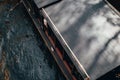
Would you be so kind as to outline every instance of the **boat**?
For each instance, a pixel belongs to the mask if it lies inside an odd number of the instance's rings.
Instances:
[[[33,21],[34,24],[36,29],[38,30],[39,34],[42,38],[46,45],[52,55],[54,59],[58,65],[61,71],[67,80],[89,80],[90,78],[87,73],[83,66],[82,66],[80,62],[70,48],[58,30],[46,12],[44,8],[45,7],[56,2],[60,2],[57,0],[52,1],[54,2],[50,2],[48,1],[50,0],[45,0],[49,2],[48,3],[44,3],[44,0],[43,2],[44,4],[43,6],[42,1],[41,3],[39,2],[37,3],[38,0],[31,1],[23,0],[22,1],[22,3],[27,11],[29,16],[30,16],[32,21]],[[38,5],[42,5],[40,6]]]

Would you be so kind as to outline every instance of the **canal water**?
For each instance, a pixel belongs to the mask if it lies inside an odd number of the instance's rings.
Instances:
[[[8,11],[16,4],[11,4],[7,2],[8,3],[0,3],[0,80],[65,80],[53,58],[43,42],[41,38],[38,34],[34,27],[35,27],[32,22],[23,6],[21,5],[17,6],[13,11]]]

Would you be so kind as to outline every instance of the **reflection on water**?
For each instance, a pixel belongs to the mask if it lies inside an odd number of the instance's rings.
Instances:
[[[36,29],[35,31],[34,26],[29,18],[22,5],[18,6],[16,9],[11,12],[8,12],[9,10],[12,6],[8,4],[3,4],[5,5],[0,6],[0,80],[65,80],[63,76],[57,66],[54,60],[46,47],[43,43],[42,40],[39,35],[36,34]]]

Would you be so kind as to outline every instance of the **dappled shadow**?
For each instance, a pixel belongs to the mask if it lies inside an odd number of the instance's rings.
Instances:
[[[97,53],[95,54],[97,54],[93,60],[92,64],[91,64],[87,70],[89,75],[90,74],[92,73],[95,66],[100,58],[100,57],[104,52],[104,50],[105,52],[112,40],[113,40],[117,38],[120,33],[120,31],[118,31],[115,35],[106,42],[101,50]]]
[[[76,44],[78,44],[75,40],[77,40],[78,37],[80,37],[78,33],[79,30],[87,22],[87,20],[89,20],[93,14],[95,14],[96,12],[99,11],[99,9],[101,9],[102,7],[104,7],[105,4],[104,1],[102,1],[94,5],[89,7],[89,8],[86,8],[85,12],[83,12],[83,14],[78,18],[78,20],[68,28],[67,30],[65,30],[64,32],[62,32],[62,35],[70,35],[70,36],[67,36],[69,40],[68,40],[68,44],[72,45],[70,47],[74,48],[76,46]],[[70,34],[71,34],[71,35]],[[73,37],[74,36],[74,37]]]

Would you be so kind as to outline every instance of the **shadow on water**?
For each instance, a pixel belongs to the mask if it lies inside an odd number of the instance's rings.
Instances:
[[[69,39],[71,41],[68,41],[68,45],[69,43],[73,49],[78,43],[77,42],[76,43],[78,37],[80,37],[79,34],[79,32],[78,32],[81,27],[86,23],[88,19],[90,19],[92,15],[93,15],[103,7],[104,7],[105,4],[104,1],[102,1],[98,3],[91,6],[92,7],[86,8],[86,9],[83,13],[78,19],[79,20],[75,20],[77,21],[71,25],[66,31],[62,32],[62,35],[69,35],[70,33],[73,35],[69,36],[68,40]],[[76,41],[74,41],[75,39]],[[73,38],[73,36],[74,36],[74,37]]]
[[[95,54],[97,54],[93,60],[92,64],[91,64],[87,70],[89,75],[90,74],[92,73],[95,66],[100,58],[100,56],[105,52],[103,51],[107,51],[106,50],[111,42],[111,41],[116,39],[120,33],[120,31],[118,31],[115,35],[106,42],[101,50],[97,53]],[[116,58],[117,58],[117,57],[116,56]]]

